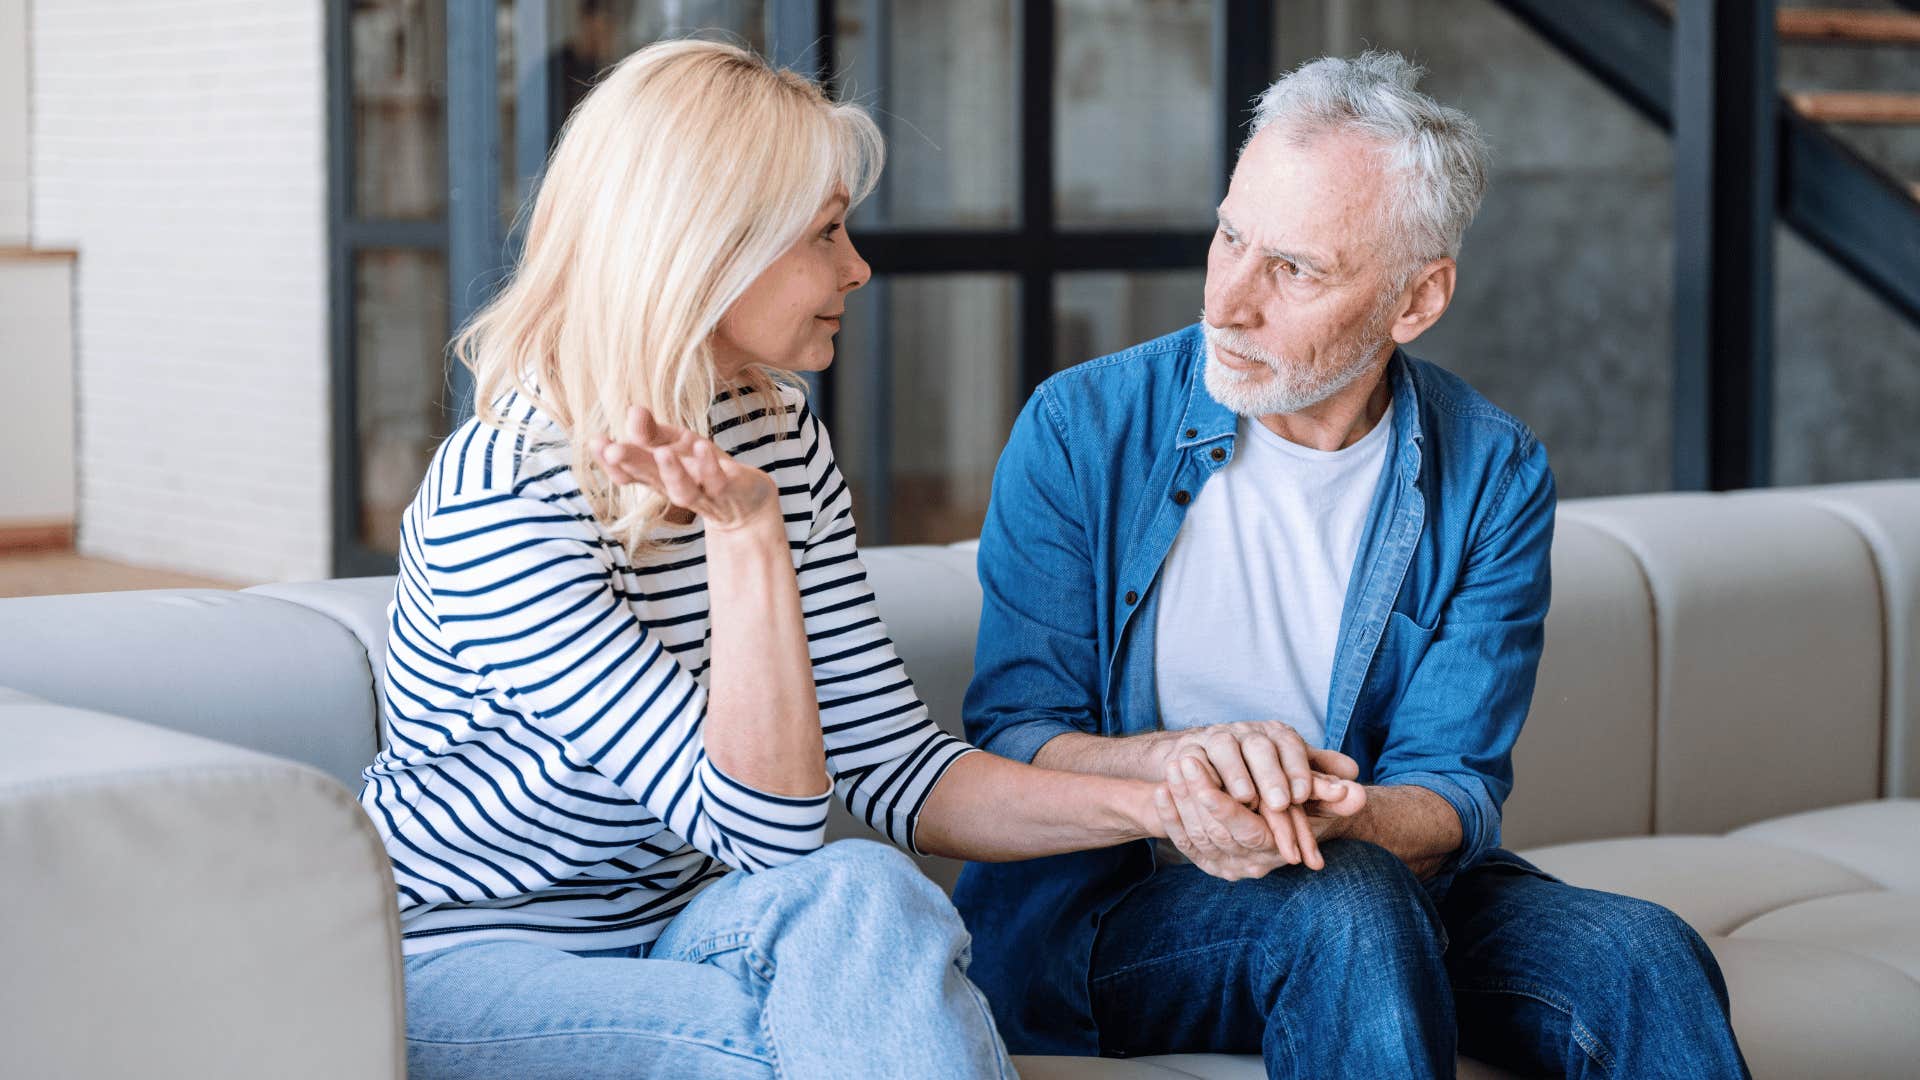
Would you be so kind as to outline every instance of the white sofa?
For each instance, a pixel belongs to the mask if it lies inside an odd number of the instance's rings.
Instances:
[[[1666,495],[1563,503],[1554,550],[1555,596],[1532,714],[1516,751],[1517,787],[1506,809],[1506,842],[1566,879],[1668,904],[1709,938],[1729,980],[1736,1028],[1758,1077],[1913,1077],[1920,1074],[1920,527],[1920,481],[1729,495]],[[220,592],[187,590],[0,600],[0,704],[0,1077],[396,1077],[404,1074],[403,1006],[391,881],[382,847],[348,791],[377,745],[377,682],[390,580],[356,579]],[[934,715],[953,729],[970,669],[978,600],[969,546],[874,549],[866,555],[883,612]],[[1257,1057],[1181,1055],[1131,1060],[1020,1058],[1027,1077],[1259,1077]],[[950,884],[955,866],[926,859],[928,873]],[[1500,1075],[1463,1061],[1463,1076]]]

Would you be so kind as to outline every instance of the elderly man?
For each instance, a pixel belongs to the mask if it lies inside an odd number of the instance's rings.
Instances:
[[[1532,432],[1453,375],[1401,352],[1444,314],[1454,292],[1458,249],[1485,187],[1486,151],[1472,120],[1414,90],[1420,71],[1396,55],[1310,62],[1266,90],[1220,211],[1206,272],[1204,324],[1053,376],[1027,403],[999,465],[978,559],[985,600],[966,721],[972,741],[993,752],[1053,768],[1166,781],[1161,811],[1171,839],[1018,863],[968,865],[955,896],[976,938],[973,970],[1014,1050],[1043,1053],[1261,1052],[1270,1076],[1452,1076],[1457,1051],[1534,1074],[1701,1077],[1744,1076],[1720,973],[1701,938],[1663,907],[1570,886],[1498,848],[1501,803],[1511,786],[1510,751],[1528,707],[1543,635],[1555,493],[1544,450]]]

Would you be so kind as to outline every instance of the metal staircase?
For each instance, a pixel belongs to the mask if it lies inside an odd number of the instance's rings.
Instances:
[[[1918,327],[1920,318],[1920,177],[1893,178],[1835,137],[1827,124],[1920,124],[1920,94],[1873,93],[1844,89],[1781,95],[1776,80],[1777,49],[1807,42],[1913,45],[1920,64],[1919,0],[1898,0],[1905,11],[1780,8],[1771,0],[1493,0],[1675,137],[1675,488],[1723,490],[1766,485],[1771,466],[1773,290],[1772,225],[1782,221]]]

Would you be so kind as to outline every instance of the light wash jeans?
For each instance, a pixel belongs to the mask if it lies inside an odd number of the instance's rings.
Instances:
[[[951,902],[900,851],[876,842],[846,839],[784,866],[752,874],[735,872],[705,888],[650,947],[577,954],[522,942],[468,944],[407,958],[405,966],[409,1076],[413,1079],[493,1077],[529,1078],[698,1077],[716,1080],[820,1077],[1015,1078],[984,997],[966,977],[970,940]]]

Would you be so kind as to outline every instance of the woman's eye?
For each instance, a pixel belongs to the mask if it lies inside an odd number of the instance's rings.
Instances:
[[[832,239],[834,236],[842,227],[840,223],[834,222],[826,226],[820,234],[823,239]]]

